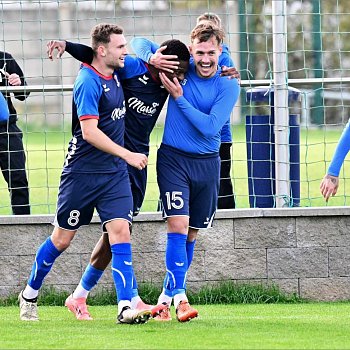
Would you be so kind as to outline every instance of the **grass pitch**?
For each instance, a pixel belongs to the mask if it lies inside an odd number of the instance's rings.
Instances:
[[[303,303],[299,304],[258,304],[218,305],[197,305],[200,317],[187,323],[178,323],[173,312],[173,321],[160,323],[153,320],[143,325],[116,325],[116,306],[91,306],[90,310],[95,321],[79,322],[64,307],[54,306],[45,306],[39,307],[41,321],[36,323],[27,323],[19,321],[19,309],[13,306],[0,308],[0,349],[7,349],[196,349],[350,349],[350,303]]]

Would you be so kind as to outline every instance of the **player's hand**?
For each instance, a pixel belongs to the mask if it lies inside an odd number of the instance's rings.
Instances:
[[[140,170],[144,169],[147,166],[148,162],[148,157],[145,155],[141,153],[129,152],[125,159],[126,162],[130,165]]]
[[[19,86],[21,85],[21,81],[19,75],[15,73],[10,74],[6,72],[5,75],[5,76],[8,80],[9,85],[15,86]]]
[[[47,43],[47,54],[49,59],[52,60],[53,60],[53,54],[54,50],[57,50],[58,52],[56,56],[57,59],[61,57],[65,51],[66,47],[66,43],[65,41],[51,40]]]
[[[331,196],[335,196],[335,195],[337,192],[339,185],[339,177],[334,176],[330,175],[326,174],[321,182],[320,187],[321,192],[327,203],[330,197]]]
[[[177,70],[179,65],[178,56],[176,55],[165,55],[161,52],[165,50],[167,46],[162,46],[152,55],[149,61],[149,63],[155,67],[155,68],[168,72],[173,73],[175,69],[176,70]]]
[[[171,80],[167,77],[165,73],[160,72],[159,75],[160,78],[162,83],[165,88],[174,99],[176,99],[181,96],[183,95],[183,91],[182,87],[179,82],[177,78],[175,77]]]
[[[227,79],[232,79],[236,78],[240,84],[240,75],[239,71],[235,68],[234,67],[230,67],[222,66],[221,68],[221,72],[220,76],[226,76],[229,78]]]

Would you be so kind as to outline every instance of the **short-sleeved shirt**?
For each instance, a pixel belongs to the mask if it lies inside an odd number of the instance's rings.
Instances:
[[[124,146],[125,116],[126,110],[124,96],[120,80],[116,71],[109,77],[103,76],[92,67],[84,63],[74,83],[73,97],[72,132],[73,136],[69,144],[68,152],[65,162],[63,172],[94,173],[113,173],[126,168],[126,162],[120,158],[98,149],[83,139],[81,127],[79,121],[93,118],[98,120],[98,128],[114,142],[121,146]]]

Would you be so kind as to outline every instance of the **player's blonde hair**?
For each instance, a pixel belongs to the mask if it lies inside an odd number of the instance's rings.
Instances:
[[[197,18],[196,22],[198,26],[198,24],[203,21],[208,21],[212,22],[216,25],[221,28],[222,26],[221,19],[217,14],[209,12],[206,12],[197,17]]]

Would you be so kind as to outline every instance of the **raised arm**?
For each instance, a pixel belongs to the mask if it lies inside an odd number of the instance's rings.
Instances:
[[[155,68],[172,73],[178,68],[179,63],[177,55],[164,55],[162,52],[166,49],[166,45],[161,47],[157,44],[145,38],[137,37],[131,40],[130,44],[133,50],[137,56],[144,61],[154,66]]]
[[[47,45],[47,52],[49,59],[53,60],[53,53],[56,49],[58,53],[56,57],[60,58],[66,50],[71,56],[79,61],[86,63],[91,64],[93,57],[93,52],[92,48],[86,45],[78,43],[73,43],[68,41],[54,40],[50,40]]]

